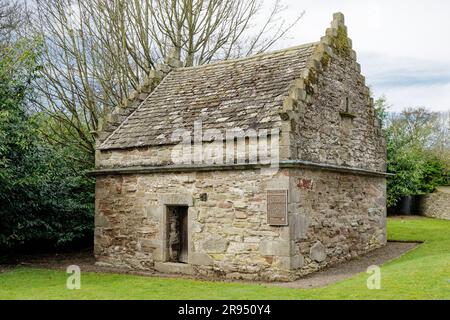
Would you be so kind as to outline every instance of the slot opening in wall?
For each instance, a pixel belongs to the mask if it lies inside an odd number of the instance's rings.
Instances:
[[[188,261],[188,206],[167,206],[167,252],[168,262],[179,263],[187,263]]]

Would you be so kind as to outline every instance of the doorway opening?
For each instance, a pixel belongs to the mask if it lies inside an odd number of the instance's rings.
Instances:
[[[167,232],[168,240],[167,238],[168,250],[168,261],[176,263],[188,263],[188,206],[167,206]]]

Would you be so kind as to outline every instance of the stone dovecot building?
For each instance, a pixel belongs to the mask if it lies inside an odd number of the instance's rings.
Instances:
[[[318,42],[271,53],[183,69],[173,58],[153,73],[143,87],[106,122],[99,133],[96,160],[96,188],[95,253],[98,264],[144,270],[190,274],[221,278],[255,280],[291,280],[340,262],[356,257],[386,244],[386,167],[385,142],[375,110],[345,27],[343,15],[338,13],[323,38]]]

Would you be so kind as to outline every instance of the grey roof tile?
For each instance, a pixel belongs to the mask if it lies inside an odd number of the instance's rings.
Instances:
[[[181,128],[192,130],[195,121],[202,121],[203,130],[212,129],[224,130],[238,126],[244,130],[251,129],[268,129],[280,127],[281,121],[277,111],[289,93],[289,89],[295,79],[299,78],[315,48],[317,44],[308,44],[302,46],[241,59],[225,61],[197,67],[176,69],[170,73],[136,110],[128,116],[100,146],[99,150],[121,149],[172,144],[171,136],[174,131]]]

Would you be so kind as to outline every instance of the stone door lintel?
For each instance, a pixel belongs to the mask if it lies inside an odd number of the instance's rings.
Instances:
[[[181,194],[175,193],[177,194],[162,194],[158,195],[158,199],[160,204],[164,206],[184,206],[193,207],[194,202],[193,197],[192,195],[185,194]]]

